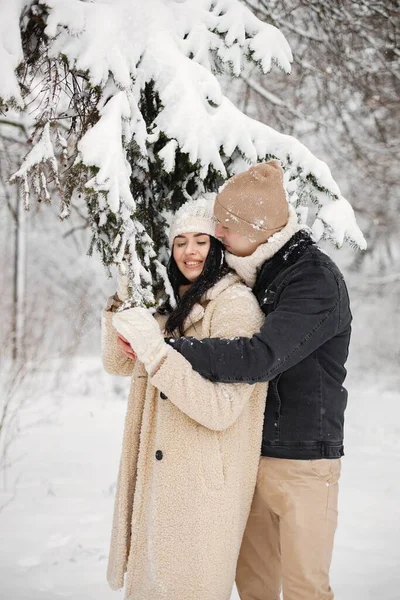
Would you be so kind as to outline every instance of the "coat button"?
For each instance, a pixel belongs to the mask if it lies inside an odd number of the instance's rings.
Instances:
[[[167,396],[162,392],[160,392],[160,398],[164,400],[168,399],[167,398]]]
[[[157,450],[155,454],[156,459],[158,460],[162,460],[163,456],[163,452],[161,450]]]

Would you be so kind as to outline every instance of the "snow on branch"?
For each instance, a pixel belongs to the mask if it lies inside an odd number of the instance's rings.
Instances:
[[[61,191],[60,183],[58,175],[58,165],[55,157],[52,140],[50,134],[50,123],[46,122],[44,126],[39,140],[33,147],[31,151],[27,154],[20,169],[10,178],[10,182],[21,181],[23,188],[25,210],[30,208],[30,189],[28,177],[32,178],[34,190],[38,198],[46,202],[50,202],[50,196],[48,188],[47,176],[45,169],[47,167],[58,190]]]
[[[127,207],[134,209],[134,201],[130,189],[130,180],[131,169],[126,157],[126,153],[121,143],[123,126],[130,113],[130,109],[126,94],[119,92],[100,110],[100,119],[86,134],[78,144],[78,148],[85,165],[99,167],[96,175],[86,183],[87,187],[99,192],[106,192],[108,204],[112,213],[118,213],[120,206],[120,201],[124,202]]]
[[[291,70],[292,54],[288,43],[282,33],[276,27],[258,20],[251,11],[239,1],[233,0],[219,0],[215,2],[208,0],[187,0],[172,7],[178,26],[178,33],[183,39],[182,46],[186,54],[210,70],[214,71],[215,65],[213,55],[217,56],[223,65],[229,67],[233,72],[238,77],[243,69],[245,58],[251,55],[251,59],[258,63],[265,74],[269,71],[273,62],[288,74]]]

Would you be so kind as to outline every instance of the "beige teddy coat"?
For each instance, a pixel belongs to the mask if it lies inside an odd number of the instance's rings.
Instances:
[[[170,348],[166,358],[150,381],[142,363],[128,359],[117,346],[116,333],[112,326],[112,312],[103,313],[103,363],[108,373],[132,376],[116,494],[111,544],[107,576],[110,585],[114,590],[123,587],[125,571],[126,600],[229,600],[234,581],[238,555],[253,496],[259,462],[267,384],[217,384],[202,378],[179,353]],[[185,324],[185,335],[198,338],[248,336],[259,330],[264,319],[255,297],[234,273],[230,273],[209,290],[200,304],[194,306]],[[166,317],[158,317],[162,329]]]

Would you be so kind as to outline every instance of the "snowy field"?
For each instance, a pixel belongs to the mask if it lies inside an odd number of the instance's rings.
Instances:
[[[0,513],[0,600],[52,600],[58,598],[70,598],[76,600],[108,600],[122,598],[122,593],[112,592],[105,581],[105,575],[113,499],[127,392],[126,380],[110,377],[103,372],[97,359],[83,359],[58,381],[53,391],[28,400],[20,415],[20,431],[11,452],[15,463],[7,472],[7,484],[10,491],[17,479],[15,497]],[[400,389],[398,377],[364,375],[348,380],[350,399],[347,414],[347,455],[344,460],[340,502],[340,523],[334,557],[332,580],[337,600],[397,600],[400,596],[399,504],[400,492],[399,470],[400,450],[400,432],[399,415]],[[3,493],[0,504],[10,497]],[[238,598],[234,591],[232,599]]]

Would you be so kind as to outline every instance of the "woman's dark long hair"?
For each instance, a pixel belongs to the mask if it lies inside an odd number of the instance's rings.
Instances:
[[[165,328],[166,333],[173,336],[177,330],[181,336],[184,332],[184,323],[191,310],[195,303],[199,302],[207,290],[213,287],[221,278],[227,274],[230,270],[225,260],[224,247],[222,243],[211,235],[210,237],[210,248],[201,274],[184,294],[181,298],[179,295],[179,290],[181,286],[191,284],[180,271],[172,254],[167,266],[167,272],[174,294],[176,301],[176,306],[169,315]],[[165,312],[170,308],[169,303],[165,303],[160,312]]]

